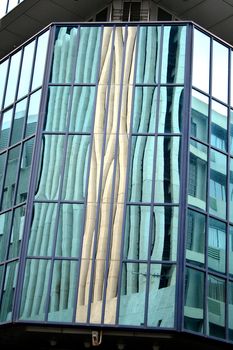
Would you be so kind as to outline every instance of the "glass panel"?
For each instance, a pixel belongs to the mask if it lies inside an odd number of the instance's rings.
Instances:
[[[228,48],[214,40],[213,40],[212,67],[212,92],[213,96],[226,103],[227,103],[228,99],[228,58],[229,52]]]
[[[185,54],[186,36],[186,27],[178,26],[164,26],[163,41],[162,59],[161,76],[161,83],[183,83],[184,81]]]
[[[229,272],[232,276],[231,277],[233,276],[233,226],[230,226],[229,231]]]
[[[44,71],[47,53],[47,49],[49,36],[49,31],[47,31],[38,38],[36,53],[36,54],[33,77],[32,85],[32,89],[30,90],[33,90],[41,85],[42,85],[43,80],[44,76]],[[63,69],[60,66],[61,70]]]
[[[13,8],[17,6],[19,2],[18,0],[9,0],[8,3],[8,7],[7,12],[10,12]]]
[[[188,209],[187,222],[186,247],[186,260],[190,263],[201,266],[203,266],[205,262],[205,245],[206,223],[206,216],[199,213]]]
[[[190,130],[191,132],[191,136],[192,136],[201,140],[201,141],[208,142],[208,113],[209,115],[208,109],[209,99],[204,95],[194,90],[192,90],[192,97],[191,118],[191,126]]]
[[[51,256],[54,243],[54,236],[56,224],[57,210],[57,204],[51,203],[35,203],[33,209],[33,214],[31,224],[29,241],[28,248],[28,256]]]
[[[38,91],[31,95],[30,98],[28,113],[27,119],[27,123],[26,128],[25,137],[27,137],[31,135],[36,132],[37,123],[39,115],[40,102],[41,96],[41,90],[38,90]]]
[[[13,115],[13,109],[11,109],[3,113],[2,120],[1,130],[0,137],[0,149],[3,149],[7,147],[8,145],[10,134],[11,127]]]
[[[228,288],[229,296],[228,314],[228,325],[229,329],[228,330],[229,334],[229,338],[232,342],[233,340],[233,282],[229,282]]]
[[[71,116],[69,128],[70,132],[91,132],[94,116],[95,99],[96,91],[96,87],[74,87],[72,103]]]
[[[197,142],[191,140],[190,145],[189,173],[188,184],[188,203],[193,206],[197,207],[201,209],[206,210],[206,195],[207,173],[207,147]]]
[[[6,80],[8,64],[9,63],[9,59],[0,64],[0,82],[1,80],[0,89],[0,110],[2,106],[4,92]],[[0,1],[0,5],[1,7],[1,2]],[[1,19],[1,14],[0,17]],[[0,9],[1,11],[1,8]]]
[[[155,133],[156,108],[157,106],[157,88],[147,87],[136,87],[135,90],[134,104],[133,113],[133,120],[132,133]]]
[[[130,173],[129,183],[129,187],[128,196],[130,201],[141,202],[151,202],[152,180],[152,175],[154,159],[154,137],[146,136],[132,136],[131,156]]]
[[[25,216],[26,206],[21,206],[14,210],[13,223],[11,234],[9,250],[8,257],[10,259],[18,257],[19,255],[21,244],[22,239],[23,235],[24,223]]]
[[[1,192],[3,183],[4,177],[5,164],[6,158],[7,153],[6,152],[2,154],[0,154],[0,194]]]
[[[19,70],[20,63],[22,50],[18,52],[11,57],[9,74],[7,82],[7,88],[6,93],[5,102],[4,106],[8,106],[10,104],[14,102],[15,98],[17,84],[18,80]]]
[[[53,200],[58,198],[59,191],[61,178],[61,167],[64,156],[65,148],[64,141],[65,143],[65,137],[60,135],[45,135],[43,141],[41,153],[41,157],[42,161],[40,172],[38,178],[38,182],[39,180],[36,196],[37,199],[49,199]]]
[[[8,0],[1,0],[0,5],[0,18],[1,18],[6,14],[7,8],[7,4]]]
[[[77,262],[71,261],[55,261],[53,271],[52,284],[51,289],[49,310],[48,319],[49,321],[62,322],[72,322],[73,315],[75,304],[75,294],[77,286]]]
[[[67,127],[68,110],[69,106],[70,92],[70,88],[68,87],[60,87],[54,86],[56,87],[49,87],[49,93],[47,109],[46,114],[46,121],[45,130],[50,131],[66,131]]]
[[[220,338],[225,338],[225,281],[221,279],[214,276],[209,275],[208,278],[208,328],[208,335]]]
[[[18,184],[16,202],[17,204],[26,201],[29,184],[30,175],[31,169],[31,165],[33,152],[34,142],[34,137],[23,144],[23,150],[22,154],[20,167],[19,172],[19,180]]]
[[[18,95],[18,99],[25,95],[29,92],[29,88],[31,79],[32,67],[34,55],[35,45],[35,39],[34,41],[27,45],[24,49],[22,66],[21,71],[19,86]]]
[[[192,74],[193,78],[193,85],[207,93],[209,92],[209,81],[210,59],[210,38],[206,35],[195,29],[194,32],[193,65],[193,70]]]
[[[12,263],[8,264],[6,270],[4,284],[2,294],[1,304],[0,311],[0,322],[11,321],[12,319],[12,314],[14,298],[15,291],[17,279],[18,265],[17,261]]]
[[[179,203],[180,175],[180,137],[158,137],[157,144],[156,172],[155,177],[155,191],[154,202],[174,202]]]
[[[229,175],[230,182],[228,187],[229,195],[229,218],[232,223],[233,221],[233,160],[231,157],[230,160],[230,177]]]
[[[19,163],[20,151],[21,147],[17,146],[9,151],[8,156],[7,168],[3,192],[4,190],[3,196],[1,210],[3,210],[13,206],[14,197],[17,172]]]
[[[126,225],[125,232],[124,255],[124,259],[147,260],[148,256],[148,247],[150,231],[150,216],[151,208],[148,206],[134,206],[132,205],[127,207]]]
[[[140,325],[144,324],[145,302],[145,297],[147,274],[147,264],[129,263],[124,263],[122,269],[121,290],[119,310],[119,325]]]
[[[22,293],[20,313],[20,319],[27,320],[36,320],[34,321],[44,320],[45,316],[45,311],[47,296],[47,292],[50,269],[50,260],[43,260],[35,259],[31,260],[28,259],[26,263],[26,267],[25,271],[23,288]]]
[[[11,220],[12,212],[10,211],[0,215],[0,261],[3,261],[7,259],[8,249],[8,243],[11,227]]]
[[[219,103],[212,101],[211,120],[211,145],[224,151],[228,150],[227,149],[227,123],[228,111],[227,107],[224,106]]]
[[[209,268],[220,272],[225,272],[226,258],[226,227],[225,223],[219,221],[211,218],[209,220],[208,242],[208,264]]]
[[[157,327],[174,327],[175,310],[176,274],[176,270],[175,265],[168,265],[152,264],[150,270],[149,290],[148,315],[148,326]]]
[[[229,151],[231,154],[232,156],[233,154],[233,111],[231,108],[230,113],[230,140]]]
[[[204,273],[190,268],[186,268],[185,285],[185,294],[184,317],[184,327],[185,329],[200,333],[203,333],[204,309]]]
[[[138,50],[138,54],[136,74],[136,83],[151,83],[153,84],[158,82],[159,57],[161,37],[161,27],[151,26],[145,27],[141,26],[139,30]]]
[[[210,213],[214,214],[222,218],[226,218],[226,156],[216,151],[211,150],[210,155],[210,176],[209,193],[209,197]]]
[[[160,96],[159,100],[160,104],[159,115],[158,132],[161,133],[167,132],[170,133],[178,133],[181,131],[183,114],[183,88],[177,87],[178,88],[165,87],[160,88]]]
[[[16,104],[16,108],[15,110],[13,124],[12,129],[11,140],[10,144],[12,145],[16,143],[22,139],[23,137],[23,132],[25,120],[27,104],[27,99],[25,99]]]
[[[79,257],[80,253],[81,243],[83,232],[85,210],[84,209],[84,205],[80,204],[62,204],[59,215],[58,234],[56,245],[56,256],[73,257]]]

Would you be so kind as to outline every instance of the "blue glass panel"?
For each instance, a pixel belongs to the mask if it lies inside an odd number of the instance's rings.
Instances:
[[[18,262],[15,262],[7,264],[5,275],[5,278],[3,287],[1,303],[0,312],[0,322],[11,321],[12,321],[12,314],[15,291],[17,279],[18,267]]]
[[[226,288],[224,280],[219,278],[215,276],[209,275],[208,278],[208,319],[208,323],[207,334],[219,338],[225,338],[225,288]]]

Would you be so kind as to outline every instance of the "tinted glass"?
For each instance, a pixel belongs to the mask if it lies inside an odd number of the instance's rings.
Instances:
[[[203,215],[197,212],[188,209],[187,222],[186,245],[186,258],[188,262],[202,266],[204,265],[205,261],[205,240],[206,224],[206,220],[205,215]]]

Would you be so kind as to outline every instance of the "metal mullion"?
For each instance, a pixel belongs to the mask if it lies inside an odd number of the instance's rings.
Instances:
[[[78,259],[79,263],[77,267],[77,282],[76,287],[77,285],[74,295],[74,307],[72,319],[72,323],[75,323],[76,319],[76,315],[78,296],[79,285],[80,275],[81,265],[82,261],[81,260],[82,251],[83,239],[85,230],[86,214],[87,210],[88,186],[89,182],[87,179],[85,186],[85,199],[83,205],[84,203],[84,216],[82,233],[80,241],[79,257]],[[98,74],[96,74],[95,91],[94,107],[92,113],[92,126],[91,130],[89,134],[91,136],[90,139],[90,150],[87,169],[87,174],[90,174],[91,162],[92,149],[93,141],[94,128],[95,120],[96,106],[98,90],[98,82],[100,70],[101,58],[101,52],[102,48],[103,36],[104,27],[102,25],[101,27],[101,33],[100,46],[98,54],[99,55],[98,60]],[[76,86],[75,83],[74,86]]]
[[[38,115],[39,115],[35,136],[35,140],[32,159],[30,176],[28,190],[28,195],[26,207],[25,223],[24,228],[22,241],[21,246],[21,254],[19,260],[19,265],[18,276],[16,284],[16,297],[15,304],[13,310],[13,320],[19,318],[20,306],[21,299],[23,286],[23,277],[24,277],[27,258],[26,257],[29,239],[30,232],[31,220],[33,213],[33,202],[35,189],[37,182],[37,172],[39,167],[40,155],[42,140],[42,132],[43,128],[46,105],[47,93],[47,88],[53,54],[53,47],[55,35],[55,25],[50,28],[47,50],[45,67],[43,80],[39,111]]]
[[[130,175],[130,168],[131,164],[130,159],[131,159],[132,141],[133,120],[134,106],[135,95],[136,87],[135,89],[136,83],[136,75],[138,60],[139,43],[140,29],[140,25],[137,25],[137,34],[135,52],[135,61],[133,81],[132,89],[133,87],[132,97],[131,108],[130,125],[130,129],[128,134],[129,138],[128,147],[127,164],[125,185],[124,204],[123,216],[122,229],[121,247],[120,252],[120,262],[118,278],[117,294],[116,311],[115,323],[119,325],[120,298],[121,290],[122,273],[124,261],[123,254],[124,248],[125,232],[127,212],[128,203],[128,190]]]
[[[110,96],[111,86],[112,71],[113,63],[115,48],[114,49],[115,43],[115,35],[116,27],[117,26],[113,25],[111,49],[110,64],[108,76],[108,81],[107,86],[108,86],[106,102],[106,108],[104,116],[104,128],[103,139],[101,159],[100,174],[98,189],[97,205],[96,214],[96,218],[94,234],[94,241],[92,251],[92,255],[90,259],[91,267],[91,273],[88,299],[87,312],[87,323],[90,323],[91,307],[92,293],[94,284],[95,264],[95,257],[97,249],[98,238],[99,224],[99,217],[101,204],[102,184],[102,179],[104,164],[105,152],[107,132],[108,118],[108,113]],[[80,264],[82,263],[80,260]],[[94,136],[94,131],[93,134]]]
[[[110,260],[111,256],[110,257],[111,245],[111,239],[113,215],[115,195],[116,172],[118,160],[117,157],[119,153],[119,144],[120,132],[119,134],[121,119],[121,113],[123,90],[123,86],[124,80],[126,53],[128,34],[128,26],[127,23],[124,27],[124,33],[125,37],[124,39],[122,59],[121,70],[120,92],[118,104],[118,108],[116,136],[114,155],[115,155],[113,171],[112,186],[111,200],[110,204],[109,217],[108,227],[107,244],[107,253],[105,259],[105,266],[104,279],[103,288],[102,305],[101,324],[104,323],[105,312],[105,308],[108,278]]]

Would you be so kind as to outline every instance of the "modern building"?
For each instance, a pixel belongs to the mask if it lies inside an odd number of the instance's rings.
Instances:
[[[94,0],[0,0],[0,209],[0,342],[2,349],[85,349],[90,348],[126,350],[145,347],[152,350],[183,349],[231,349],[233,345],[233,48],[233,3],[229,0],[152,1]]]

